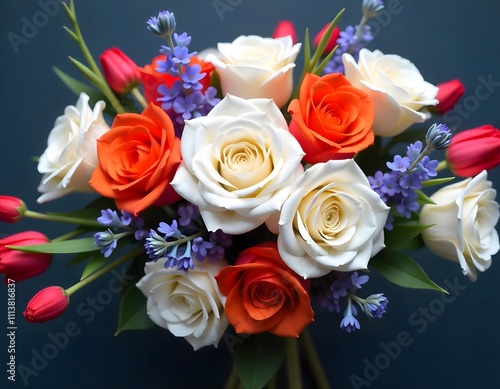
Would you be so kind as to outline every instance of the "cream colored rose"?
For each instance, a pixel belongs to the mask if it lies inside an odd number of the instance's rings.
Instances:
[[[286,121],[278,108],[271,99],[256,99],[246,100],[232,95],[228,95],[207,114],[209,115],[186,121],[181,140],[182,161],[171,184],[177,193],[185,199],[199,207],[202,218],[209,231],[221,230],[230,234],[241,234],[252,230],[265,222],[274,213],[279,210],[290,192],[290,187],[297,175],[303,171],[301,161],[304,154],[297,140],[289,133]]]
[[[48,146],[39,159],[38,171],[44,175],[37,190],[43,194],[36,200],[41,203],[59,198],[73,191],[78,192],[94,192],[88,182],[94,170],[98,163],[96,147],[96,140],[110,129],[102,115],[105,105],[104,101],[99,101],[92,109],[89,105],[89,96],[82,92],[75,106],[66,106],[64,115],[57,118],[55,124],[48,137]]]
[[[332,160],[326,163],[318,163],[307,169],[296,182],[289,197],[282,207],[279,223],[278,248],[284,262],[297,273],[305,278],[321,277],[333,270],[340,271],[350,271],[366,269],[370,259],[384,247],[384,236],[383,229],[390,209],[371,188],[365,174],[351,158],[345,160]]]
[[[225,297],[220,292],[214,277],[222,267],[228,264],[223,261],[212,263],[208,261],[198,262],[195,268],[186,272],[175,268],[164,268],[167,258],[162,258],[155,262],[147,262],[145,268],[145,275],[136,285],[147,298],[147,314],[155,324],[170,331],[175,337],[183,337],[193,346],[194,350],[211,345],[217,347],[222,336],[228,325],[224,312]]]
[[[294,62],[300,50],[301,43],[293,44],[290,36],[274,39],[252,35],[238,37],[231,43],[218,43],[219,55],[208,55],[207,60],[213,63],[220,78],[222,92],[249,99],[256,98],[272,98],[278,107],[283,107],[290,98],[293,87],[293,74]]]
[[[375,134],[384,137],[392,137],[402,132],[415,123],[420,123],[430,118],[430,114],[425,112],[418,112],[423,106],[432,106],[438,103],[436,97],[438,88],[424,80],[418,69],[408,60],[397,55],[384,55],[379,49],[372,52],[366,49],[361,49],[359,56],[358,64],[350,54],[343,54],[342,58],[345,69],[345,76],[353,85],[367,93],[375,104],[375,120],[372,128]]]
[[[499,238],[495,227],[499,219],[499,204],[495,201],[496,191],[492,187],[492,183],[487,180],[487,171],[483,172],[476,176],[441,188],[430,197],[436,204],[427,204],[423,206],[420,215],[420,223],[434,225],[421,233],[427,247],[434,253],[443,258],[458,262],[462,269],[463,274],[468,276],[474,282],[477,278],[477,270],[483,272],[491,266],[492,255],[496,254],[500,249]]]

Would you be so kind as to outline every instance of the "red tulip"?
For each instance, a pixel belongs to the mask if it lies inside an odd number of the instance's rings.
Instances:
[[[8,278],[19,281],[38,275],[47,269],[51,262],[52,258],[52,254],[36,253],[24,252],[11,249],[5,246],[24,246],[47,243],[49,240],[46,236],[39,232],[33,231],[26,231],[20,233],[14,234],[0,240],[0,273],[6,274],[6,279]]]
[[[134,88],[141,83],[141,74],[136,64],[122,51],[118,48],[112,48],[103,52],[99,57],[104,76],[109,85],[114,92],[120,94],[125,94],[130,92]]]
[[[51,320],[61,315],[67,308],[69,304],[69,297],[64,289],[58,286],[50,286],[39,291],[29,302],[26,309],[23,314],[26,320],[30,322],[41,323]]]
[[[458,100],[462,97],[465,92],[465,88],[459,79],[454,79],[438,85],[438,92],[436,98],[438,101],[438,103],[433,109],[434,112],[441,115],[449,111],[454,107]]]
[[[339,38],[341,30],[336,26],[335,26],[333,30],[326,46],[323,54],[326,55],[329,53],[336,47],[337,43],[336,43],[338,38]],[[328,28],[329,28],[330,24],[326,24],[323,28],[315,37],[313,41],[314,48],[318,46],[320,41]]]
[[[0,195],[0,220],[6,222],[10,223],[14,223],[20,220],[23,216],[27,208],[25,203],[20,199],[16,197],[10,196]]]
[[[292,22],[288,20],[283,20],[279,22],[278,22],[274,31],[272,35],[272,38],[277,38],[289,36],[292,38],[293,44],[297,43],[297,36],[295,28]]]
[[[500,164],[500,130],[490,125],[484,125],[480,127],[459,132],[452,137],[451,142],[447,150],[446,156],[451,171],[455,174],[462,177],[471,177],[477,175],[483,170],[489,170],[494,168]]]

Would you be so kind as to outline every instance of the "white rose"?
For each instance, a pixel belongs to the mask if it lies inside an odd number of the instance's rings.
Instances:
[[[333,270],[340,271],[353,271],[367,268],[369,260],[385,246],[383,230],[389,210],[378,194],[372,190],[364,173],[352,159],[345,160],[332,160],[326,163],[318,163],[307,169],[292,189],[292,193],[283,205],[279,222],[278,248],[284,262],[297,273],[305,278],[314,278],[323,276]]]
[[[427,204],[423,206],[420,215],[420,223],[434,225],[421,233],[426,246],[434,253],[443,258],[458,262],[462,269],[463,274],[468,276],[474,282],[477,278],[477,270],[482,272],[490,268],[492,256],[498,252],[500,247],[498,234],[495,227],[499,219],[499,204],[495,201],[496,191],[492,187],[492,183],[487,180],[487,172],[485,171],[474,177],[441,188],[430,197],[436,204]]]
[[[64,115],[57,118],[55,124],[48,137],[48,146],[39,159],[38,170],[43,176],[38,189],[42,194],[37,201],[41,203],[59,198],[73,191],[80,192],[94,192],[88,182],[95,168],[98,164],[96,144],[96,140],[110,129],[102,115],[105,105],[104,101],[99,101],[92,110],[89,104],[89,96],[82,92],[75,106],[66,106]]]
[[[230,234],[241,234],[254,229],[262,224],[274,213],[279,210],[287,197],[295,176],[303,171],[300,162],[304,154],[297,140],[289,133],[286,121],[278,108],[271,99],[256,99],[246,100],[232,95],[228,95],[207,114],[209,115],[186,121],[181,140],[182,161],[171,184],[177,193],[185,199],[199,207],[201,215],[209,231],[221,230]]]
[[[284,106],[291,96],[293,85],[293,74],[294,62],[300,50],[301,43],[294,44],[290,36],[273,39],[252,35],[238,37],[231,43],[218,43],[219,56],[208,55],[207,60],[213,63],[220,77],[221,87],[223,94],[231,94],[248,99],[255,98],[272,98],[280,108]]]
[[[408,60],[397,55],[384,55],[379,49],[372,52],[366,49],[361,49],[359,56],[358,64],[350,54],[343,54],[342,58],[345,69],[345,76],[353,85],[367,93],[375,104],[375,117],[372,129],[377,136],[392,137],[402,132],[415,123],[420,123],[430,118],[430,114],[425,112],[417,112],[421,107],[435,105],[439,102],[436,98],[438,88],[424,80],[418,69]]]
[[[147,262],[145,268],[145,275],[136,285],[147,298],[147,314],[155,324],[170,331],[175,337],[184,337],[196,350],[209,345],[217,346],[228,324],[224,311],[225,296],[220,293],[214,277],[222,267],[227,265],[223,260],[213,263],[206,261],[197,263],[195,268],[186,271],[163,267],[168,258],[162,258],[155,262]]]

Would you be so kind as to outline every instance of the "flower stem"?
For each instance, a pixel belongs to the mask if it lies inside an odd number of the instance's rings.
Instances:
[[[447,160],[442,160],[444,161],[440,161],[438,165],[435,170],[437,171],[435,172],[441,171],[447,168],[448,168],[448,164]]]
[[[237,389],[239,386],[239,379],[237,371],[234,365],[233,366],[227,380],[225,384],[224,389]]]
[[[330,387],[329,383],[320,361],[310,334],[309,330],[307,328],[302,331],[300,338],[306,353],[308,361],[317,385],[317,389],[329,389]]]
[[[355,37],[359,39],[360,35],[361,36],[364,26],[368,20],[368,19],[364,14],[359,24],[355,34]]]
[[[132,259],[138,255],[144,252],[143,247],[139,247],[131,251],[114,261],[107,264],[85,278],[76,284],[65,290],[68,296],[69,296],[90,283],[105,274],[112,270],[116,267]]]
[[[80,235],[85,232],[82,230],[81,230],[78,229],[60,236],[50,240],[52,241],[50,242],[56,242],[68,240]]]
[[[26,210],[24,217],[28,217],[39,220],[43,220],[61,222],[69,223],[79,225],[94,227],[102,227],[96,220],[90,219],[84,219],[67,216],[62,215],[58,214],[48,214],[36,212],[37,211]]]
[[[132,94],[138,102],[143,108],[146,108],[148,104],[147,103],[144,97],[138,89],[139,88],[133,88],[131,92]]]
[[[301,389],[302,387],[301,374],[297,346],[296,338],[287,338],[286,353],[286,363],[288,383],[288,389]]]

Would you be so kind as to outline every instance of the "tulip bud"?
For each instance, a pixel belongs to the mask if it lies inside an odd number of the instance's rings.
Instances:
[[[333,30],[326,46],[323,54],[326,55],[329,53],[336,47],[337,43],[336,43],[340,35],[341,30],[336,26],[335,26]],[[323,36],[331,24],[327,24],[315,37],[313,41],[314,48],[315,47],[317,47]]]
[[[462,83],[458,79],[454,79],[438,85],[438,92],[436,98],[438,100],[438,104],[434,107],[430,107],[431,111],[435,113],[440,115],[444,114],[452,109],[458,100],[462,97],[465,92],[465,89]]]
[[[287,20],[283,20],[279,22],[278,23],[272,35],[272,38],[277,38],[289,36],[292,38],[293,44],[297,43],[297,36],[295,28],[292,22]]]
[[[12,279],[16,281],[20,281],[37,275],[46,270],[50,264],[52,259],[52,254],[24,252],[8,248],[7,246],[26,246],[46,243],[50,241],[46,236],[39,232],[33,231],[26,231],[20,233],[14,234],[0,240],[0,273],[6,274],[6,278]]]
[[[28,322],[41,323],[51,320],[61,315],[67,308],[69,304],[69,297],[64,289],[58,286],[50,286],[39,291],[29,302],[26,309],[23,314],[25,318]]]
[[[16,197],[10,196],[0,195],[0,220],[6,222],[10,223],[14,223],[22,219],[27,209],[26,204],[20,199]]]
[[[472,177],[484,170],[490,170],[500,165],[500,130],[490,125],[485,125],[480,127],[459,132],[453,136],[450,144],[447,150],[446,157],[451,171],[455,174],[462,177]]]
[[[118,48],[112,48],[103,52],[99,57],[105,79],[111,88],[115,93],[122,94],[128,93],[141,82],[141,74],[136,64],[122,51]]]

